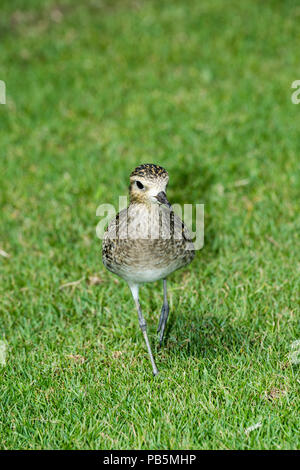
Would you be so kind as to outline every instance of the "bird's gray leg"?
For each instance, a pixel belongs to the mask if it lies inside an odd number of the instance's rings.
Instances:
[[[163,280],[164,290],[164,299],[160,317],[157,332],[159,333],[160,331],[159,340],[160,346],[161,346],[166,325],[169,312],[169,307],[167,297],[167,283],[166,279]]]
[[[138,312],[139,324],[143,334],[151,361],[154,376],[158,374],[158,370],[155,363],[152,353],[146,329],[146,322],[143,316],[140,305],[139,300],[139,288],[137,284],[129,284],[132,293],[136,306]]]

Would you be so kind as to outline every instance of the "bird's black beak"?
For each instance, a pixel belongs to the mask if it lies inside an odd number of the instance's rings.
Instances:
[[[156,199],[162,204],[164,204],[170,208],[171,208],[171,205],[168,200],[165,192],[163,191],[161,191],[161,192],[157,194]]]

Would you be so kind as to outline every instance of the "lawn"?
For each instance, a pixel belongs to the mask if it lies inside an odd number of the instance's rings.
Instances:
[[[299,350],[299,291],[300,105],[291,103],[291,83],[300,78],[299,1],[283,1],[159,0],[74,1],[68,0],[2,0],[0,23],[0,80],[6,81],[6,105],[0,105],[0,274],[0,448],[9,449],[300,449]],[[105,270],[101,260],[101,241],[96,237],[97,207],[103,203],[118,204],[119,195],[127,195],[129,173],[139,164],[151,162],[164,166],[171,176],[167,195],[172,203],[205,203],[205,244],[191,265],[169,277],[170,318],[165,344],[159,351],[156,330],[163,298],[162,282],[147,284],[141,290],[141,300],[160,374],[154,379],[131,295],[125,282]]]

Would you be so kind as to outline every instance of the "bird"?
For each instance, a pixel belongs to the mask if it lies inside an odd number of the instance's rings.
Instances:
[[[174,212],[170,203],[167,198],[166,191],[169,180],[168,172],[162,167],[152,163],[138,165],[130,174],[129,203],[128,207],[120,211],[109,223],[103,236],[102,247],[102,260],[105,267],[110,271],[127,281],[134,300],[138,315],[139,325],[143,334],[150,359],[154,377],[158,374],[147,333],[147,327],[139,300],[139,289],[141,284],[161,280],[163,281],[163,302],[157,330],[159,337],[159,345],[162,345],[165,330],[169,313],[169,306],[167,296],[167,277],[175,271],[189,264],[195,256],[195,250],[190,233],[184,223]]]

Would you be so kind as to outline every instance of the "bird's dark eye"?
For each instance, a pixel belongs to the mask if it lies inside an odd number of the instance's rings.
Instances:
[[[136,184],[139,189],[144,189],[144,185],[139,181],[136,181]]]

